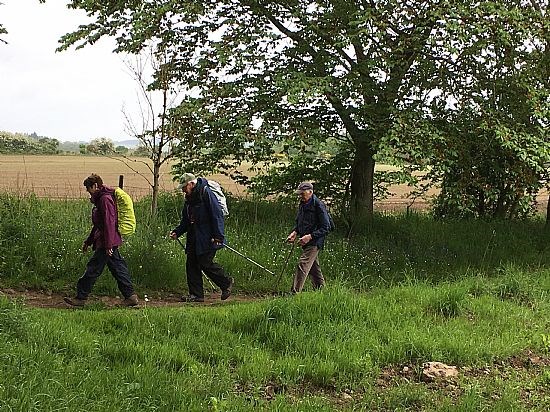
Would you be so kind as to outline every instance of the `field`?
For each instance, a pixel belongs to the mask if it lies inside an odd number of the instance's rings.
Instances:
[[[134,197],[138,199],[150,194],[151,190],[149,182],[152,174],[148,168],[153,166],[151,160],[144,158],[134,158],[128,160],[94,156],[42,156],[0,155],[0,191],[21,194],[33,193],[40,197],[56,199],[89,198],[82,184],[83,180],[92,173],[98,173],[103,179],[105,184],[117,187],[120,175],[124,175],[124,189]],[[161,167],[160,190],[166,192],[173,191],[177,185],[172,179],[168,164]],[[213,175],[212,178],[219,181],[228,191],[237,195],[243,193],[244,188],[238,185],[223,175]]]
[[[0,173],[2,177],[0,184],[0,192],[7,192],[19,194],[33,193],[40,197],[58,199],[88,198],[81,182],[91,173],[99,174],[107,185],[117,186],[120,174],[124,176],[124,188],[135,200],[151,194],[150,182],[151,176],[148,166],[151,166],[151,160],[144,158],[134,158],[130,160],[91,156],[42,156],[0,155]],[[375,210],[382,211],[404,211],[411,202],[406,196],[410,192],[410,188],[404,185],[391,186],[390,195],[387,199],[375,202]],[[206,177],[219,181],[224,189],[236,196],[246,196],[246,188],[236,183],[224,175],[219,174]],[[164,192],[171,192],[177,186],[170,173],[170,163],[161,167],[160,190]],[[430,189],[427,198],[418,198],[410,208],[417,210],[424,210],[428,208],[430,196],[437,194],[437,189]],[[539,203],[537,207],[540,212],[545,212],[548,195],[547,190],[542,190],[538,198]],[[391,170],[396,168],[384,165],[377,165],[376,170]]]
[[[87,198],[88,196],[82,185],[82,181],[91,173],[98,173],[107,185],[114,186],[118,185],[119,176],[124,174],[124,189],[136,199],[149,195],[151,190],[148,182],[151,178],[151,173],[147,167],[152,165],[150,160],[143,158],[135,158],[123,161],[112,158],[89,156],[40,156],[0,155],[0,173],[3,177],[0,183],[0,191],[21,194],[33,193],[40,197],[56,199]],[[404,210],[410,201],[404,197],[411,190],[406,185],[392,186],[390,198],[375,204],[376,210]],[[246,196],[246,189],[223,175],[207,176],[218,181],[229,192],[237,196]],[[176,185],[170,174],[170,163],[161,168],[160,190],[166,192],[173,191]],[[418,199],[414,205],[414,209],[425,209],[427,205],[427,199]],[[376,170],[391,170],[392,166],[378,165]],[[437,193],[431,190],[430,194]]]

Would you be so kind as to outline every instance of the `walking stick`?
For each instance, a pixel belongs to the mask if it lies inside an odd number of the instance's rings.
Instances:
[[[213,292],[217,291],[217,289],[209,278],[201,271],[202,274],[206,279],[210,285],[212,289]],[[176,238],[176,239],[180,245],[181,245],[184,250],[185,248],[185,247],[182,242],[181,242],[179,238]]]
[[[289,254],[288,254],[278,278],[276,285],[276,289],[280,288],[279,287],[280,282],[284,273],[286,269],[290,258],[294,250],[296,243],[296,241],[294,241],[290,250]]]
[[[242,257],[248,261],[252,263],[269,273],[273,276],[275,276],[275,273],[274,273],[260,264],[251,259],[238,251],[231,247],[225,243],[222,245],[231,251]]]

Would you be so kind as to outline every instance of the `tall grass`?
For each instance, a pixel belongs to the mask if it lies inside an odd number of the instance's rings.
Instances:
[[[509,265],[525,268],[545,268],[550,260],[549,236],[540,220],[508,222],[500,221],[436,221],[427,215],[377,215],[372,226],[361,228],[349,237],[343,224],[338,224],[340,230],[330,234],[320,258],[323,271],[329,283],[336,281],[361,291],[376,286],[389,286],[413,280],[423,280],[434,283],[480,274],[497,276]],[[80,248],[90,229],[90,204],[86,201],[41,199],[0,194],[0,284],[61,290],[70,287],[83,271],[89,256],[81,254]],[[283,242],[293,225],[296,210],[283,204],[232,199],[229,204],[231,213],[226,222],[226,232],[229,245],[276,273],[275,277],[226,249],[218,252],[216,259],[236,278],[236,290],[258,293],[287,290],[300,249],[296,247],[289,258],[291,247]],[[185,287],[184,252],[179,244],[168,239],[168,232],[179,223],[182,203],[181,196],[164,195],[160,198],[158,216],[154,221],[149,218],[147,199],[135,203],[139,229],[136,234],[128,238],[120,251],[127,260],[138,290],[159,289],[182,291]],[[116,293],[115,283],[105,275],[94,290],[98,293]],[[275,284],[287,258],[289,262],[280,285]]]

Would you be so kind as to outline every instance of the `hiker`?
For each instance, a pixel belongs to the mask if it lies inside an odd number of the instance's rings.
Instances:
[[[202,272],[222,290],[221,300],[226,300],[231,294],[234,279],[228,276],[223,268],[213,261],[217,250],[222,249],[224,242],[224,216],[220,205],[216,197],[208,185],[208,181],[203,178],[197,178],[192,174],[186,173],[181,177],[178,189],[185,193],[185,200],[180,224],[170,232],[170,237],[175,240],[179,238],[182,234],[187,233],[185,250],[186,256],[186,272],[189,295],[181,298],[186,302],[204,302],[204,296]]]
[[[302,253],[299,259],[293,281],[291,292],[294,294],[301,292],[308,274],[311,275],[311,279],[314,289],[321,289],[326,284],[320,268],[318,257],[319,251],[323,248],[325,236],[329,233],[330,229],[329,217],[325,205],[314,195],[312,183],[306,182],[301,182],[297,188],[296,193],[300,198],[300,202],[295,226],[286,239],[288,243],[294,243],[297,239],[302,248]]]
[[[121,304],[125,306],[138,306],[138,298],[134,291],[126,262],[120,254],[119,247],[122,243],[122,239],[117,227],[117,211],[114,196],[114,189],[104,185],[100,175],[92,174],[84,180],[83,184],[90,195],[90,200],[93,205],[92,212],[92,222],[93,226],[89,235],[83,244],[82,250],[85,254],[91,245],[94,253],[88,262],[84,275],[77,281],[77,293],[75,298],[64,297],[65,302],[73,306],[84,306],[88,297],[97,279],[102,273],[106,264],[117,283],[118,287],[124,298]]]

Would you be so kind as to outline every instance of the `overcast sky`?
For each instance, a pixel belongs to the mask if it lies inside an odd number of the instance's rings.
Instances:
[[[96,44],[77,51],[73,49],[55,53],[60,36],[75,29],[78,25],[87,22],[84,12],[66,9],[66,0],[48,0],[46,4],[41,4],[36,0],[0,0],[0,21],[9,32],[1,37],[9,43],[0,43],[0,131],[32,133],[65,141],[89,140],[99,137],[108,137],[115,141],[128,139],[122,112],[123,107],[131,115],[136,111],[136,83],[127,72],[122,56],[112,53],[114,40],[104,39]]]

